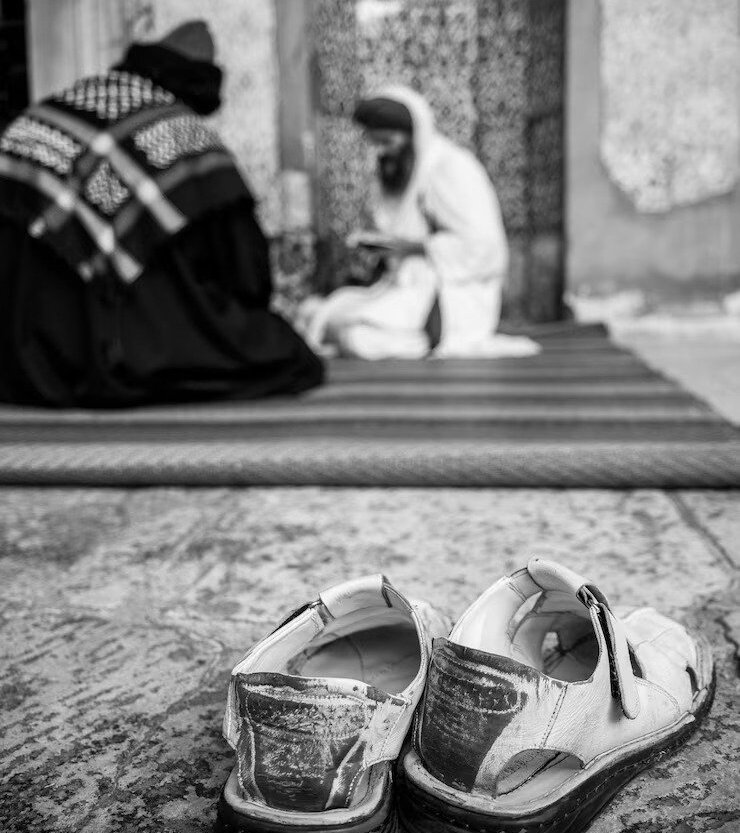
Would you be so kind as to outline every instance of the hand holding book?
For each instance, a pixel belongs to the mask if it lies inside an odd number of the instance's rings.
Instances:
[[[424,246],[423,242],[393,236],[381,232],[369,230],[357,230],[348,236],[346,241],[348,248],[363,248],[375,250],[386,254],[403,256],[424,254]]]

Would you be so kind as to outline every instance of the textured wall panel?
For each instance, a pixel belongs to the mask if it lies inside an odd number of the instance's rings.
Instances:
[[[197,18],[207,19],[217,43],[217,61],[225,70],[224,102],[221,111],[212,118],[227,144],[233,151],[260,204],[260,215],[269,233],[277,233],[281,224],[278,129],[277,125],[278,73],[275,43],[275,14],[272,0],[157,0],[153,2],[129,0],[135,35],[148,38],[158,37],[185,20]]]
[[[564,129],[563,120],[565,44],[565,0],[530,0],[530,55],[527,92],[528,139],[529,219],[533,232],[545,231],[554,232],[562,231],[563,219],[564,157]]]
[[[478,59],[475,69],[473,84],[478,120],[476,146],[479,157],[487,169],[497,189],[507,230],[511,233],[523,233],[528,226],[527,187],[528,156],[526,138],[528,98],[527,75],[530,58],[530,44],[526,3],[521,0],[478,0]]]
[[[733,190],[740,172],[740,44],[737,0],[601,0],[602,99],[603,115],[601,155],[611,178],[641,212],[665,212],[674,207],[696,203]]]
[[[368,92],[389,82],[405,83],[423,93],[433,107],[439,128],[450,137],[468,146],[472,145],[477,117],[470,85],[477,53],[475,3],[467,0],[408,0],[403,3],[373,0],[357,0],[357,26],[358,48],[364,91]],[[368,9],[384,9],[386,14],[368,15]]]

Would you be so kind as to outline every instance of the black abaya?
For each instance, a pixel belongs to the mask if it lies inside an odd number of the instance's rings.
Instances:
[[[14,223],[0,216],[0,399],[9,402],[55,406],[116,407],[152,402],[181,401],[228,396],[251,398],[283,393],[296,394],[322,382],[323,365],[286,321],[267,309],[272,289],[268,247],[247,199],[197,220],[158,250],[138,279],[129,286],[111,274],[85,282],[58,255]]]

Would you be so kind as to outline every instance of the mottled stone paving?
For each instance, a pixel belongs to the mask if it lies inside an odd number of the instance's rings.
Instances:
[[[490,582],[535,554],[558,559],[592,577],[617,603],[650,603],[704,631],[714,643],[720,672],[717,702],[706,725],[685,750],[630,784],[591,829],[596,833],[740,831],[737,773],[740,769],[740,683],[736,650],[740,634],[736,598],[740,553],[740,492],[303,489],[188,490],[176,489],[118,490],[0,489],[0,629],[2,720],[0,740],[0,831],[15,831],[179,831],[211,831],[217,795],[230,767],[231,755],[219,732],[228,673],[234,661],[286,611],[337,580],[381,570],[407,592],[426,597],[455,617]]]
[[[101,833],[210,831],[216,800],[232,759],[219,731],[228,671],[241,653],[287,610],[334,581],[382,569],[403,589],[428,598],[455,616],[491,581],[535,554],[555,558],[590,575],[616,602],[652,604],[702,630],[714,643],[719,672],[718,696],[709,720],[686,749],[629,784],[592,827],[592,833],[738,833],[740,829],[740,609],[737,601],[740,570],[740,492],[425,490],[110,490],[0,489],[0,833],[23,831]],[[208,9],[224,32],[234,21],[253,32],[247,48],[234,36],[220,44],[225,62],[246,67],[243,73],[230,72],[226,112],[274,110],[275,67],[268,58],[274,22],[267,2],[222,0]],[[730,419],[740,422],[740,388],[736,344],[660,342],[651,346],[635,339],[653,365],[684,381]],[[262,196],[262,220],[275,228],[280,214],[275,118],[221,125],[240,157],[249,159],[249,176]],[[518,124],[501,131],[501,113],[480,147],[485,158],[500,160],[497,183],[510,219],[524,224],[523,165],[511,142],[521,144]],[[159,0],[156,17],[158,31],[204,5],[192,0]],[[519,29],[507,32],[493,59],[518,71]],[[510,71],[492,73],[493,82],[510,96]],[[336,130],[340,157],[354,152],[355,145]],[[498,107],[498,89],[478,91],[478,100]],[[355,207],[338,179],[336,205]],[[497,4],[479,2],[479,8],[498,16]],[[451,64],[468,61],[469,52],[461,48]],[[326,1],[332,11],[348,4]],[[335,76],[346,85],[355,75]]]

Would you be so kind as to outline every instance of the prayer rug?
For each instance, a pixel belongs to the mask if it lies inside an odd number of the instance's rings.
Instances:
[[[526,358],[364,362],[340,359],[330,363],[327,385],[298,398],[147,407],[123,411],[50,411],[0,405],[0,484],[248,486],[252,485],[544,487],[683,488],[740,488],[740,431],[674,382],[658,374],[632,353],[613,344],[602,327],[559,324],[527,330],[543,347],[541,354]]]

